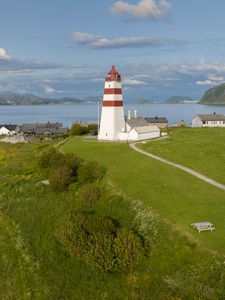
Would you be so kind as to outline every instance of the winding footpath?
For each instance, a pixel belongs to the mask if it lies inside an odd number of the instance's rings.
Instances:
[[[130,143],[129,145],[133,150],[145,155],[162,162],[186,172],[197,178],[206,182],[220,189],[225,191],[225,185],[222,184],[212,179],[205,176],[200,173],[193,170],[189,168],[173,162],[167,160],[140,149],[137,146],[136,148],[136,143]]]

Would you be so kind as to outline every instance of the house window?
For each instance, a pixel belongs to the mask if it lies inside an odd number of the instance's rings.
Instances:
[[[206,124],[206,121],[201,122],[204,124]]]

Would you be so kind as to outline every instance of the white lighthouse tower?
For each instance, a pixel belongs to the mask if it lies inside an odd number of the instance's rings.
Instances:
[[[123,101],[121,83],[121,77],[115,67],[113,65],[111,69],[108,73],[109,76],[105,78],[104,97],[103,96],[102,109],[100,127],[100,131],[98,137],[99,140],[108,140],[113,141],[120,140],[119,133],[125,132],[125,122],[123,105]]]

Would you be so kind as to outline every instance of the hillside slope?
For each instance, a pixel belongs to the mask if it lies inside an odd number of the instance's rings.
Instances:
[[[218,85],[211,88],[207,91],[206,92],[203,96],[200,102],[202,104],[225,104],[225,83]]]

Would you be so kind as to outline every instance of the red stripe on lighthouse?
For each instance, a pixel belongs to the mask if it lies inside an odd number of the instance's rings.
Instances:
[[[104,90],[104,94],[115,94],[119,95],[122,94],[122,89],[120,88],[105,88]]]
[[[123,106],[123,101],[103,101],[102,106],[107,107],[119,107]]]

